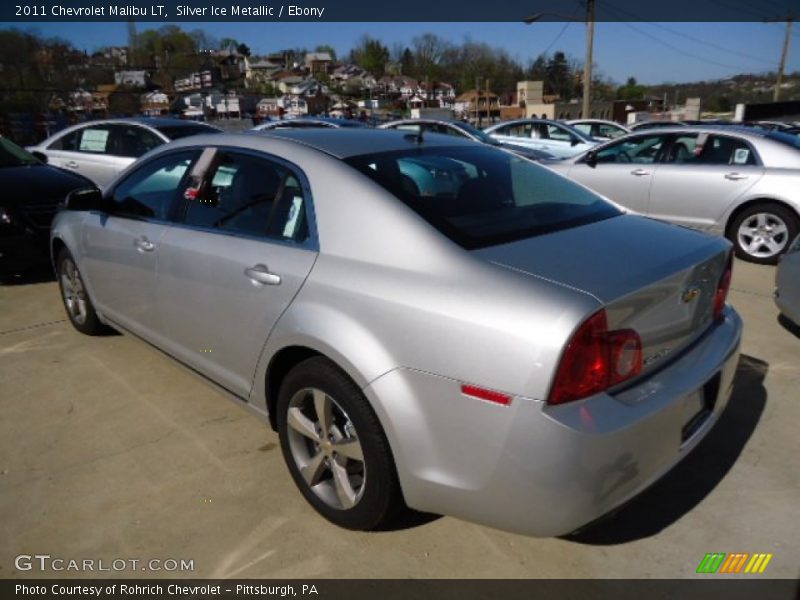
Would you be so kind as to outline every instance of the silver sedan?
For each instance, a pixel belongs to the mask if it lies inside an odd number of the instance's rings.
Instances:
[[[572,159],[550,163],[552,168],[589,187],[627,208],[641,214],[723,236],[731,240],[739,257],[757,263],[775,263],[800,230],[800,138],[751,128],[714,126],[708,127],[672,127],[631,134],[598,147]]]
[[[780,262],[776,271],[775,290],[775,301],[782,314],[800,326],[800,236],[798,236]]]
[[[725,302],[732,270],[729,242],[624,213],[594,193],[531,161],[470,141],[432,134],[420,140],[401,132],[338,129],[208,136],[178,141],[149,153],[102,192],[90,189],[71,194],[52,228],[52,251],[67,313],[76,330],[93,335],[108,326],[140,336],[232,394],[277,429],[287,467],[305,499],[328,520],[353,530],[385,527],[408,507],[538,536],[565,534],[605,514],[648,487],[699,444],[726,406],[738,360],[742,321]]]
[[[51,165],[78,173],[88,178],[101,187],[106,185],[135,160],[154,148],[173,140],[193,135],[220,132],[217,128],[201,123],[169,118],[121,118],[90,121],[72,126],[60,131],[38,144],[27,148],[36,157]]]

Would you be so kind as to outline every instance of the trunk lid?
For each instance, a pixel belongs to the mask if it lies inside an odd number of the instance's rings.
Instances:
[[[642,338],[645,373],[653,369],[666,358],[689,345],[712,324],[714,295],[726,263],[729,243],[725,240],[642,217],[625,215],[562,231],[474,251],[475,255],[500,266],[552,281],[590,294],[606,307],[609,329],[634,329]]]

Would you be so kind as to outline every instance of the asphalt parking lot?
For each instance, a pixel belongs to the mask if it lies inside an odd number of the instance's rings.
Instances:
[[[774,553],[765,576],[795,579],[800,573],[800,471],[798,464],[800,409],[800,329],[779,321],[772,299],[774,268],[737,262],[730,299],[745,320],[744,340],[734,395],[720,422],[702,445],[669,475],[612,518],[568,539],[533,539],[494,530],[445,517],[411,524],[394,531],[367,534],[341,530],[323,520],[302,500],[283,463],[276,434],[256,418],[153,349],[130,336],[85,337],[75,332],[66,320],[54,281],[28,282],[0,286],[0,577],[88,577],[93,573],[24,571],[14,568],[17,554],[43,554],[70,559],[193,560],[194,571],[114,572],[95,576],[321,578],[676,578],[693,577],[706,552]]]

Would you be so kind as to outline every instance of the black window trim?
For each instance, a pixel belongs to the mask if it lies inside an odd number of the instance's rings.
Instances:
[[[693,134],[697,136],[705,134],[709,137],[717,137],[729,139],[746,145],[753,156],[755,160],[755,164],[751,165],[746,164],[742,165],[732,164],[719,165],[713,164],[691,163],[679,163],[683,165],[710,166],[729,167],[729,168],[752,167],[763,167],[764,165],[759,154],[753,145],[747,140],[738,136],[725,132],[696,130],[687,129],[687,131],[677,132],[673,132],[668,135],[670,136],[669,143],[665,146],[667,149],[674,145],[676,138]],[[668,152],[662,152],[659,160],[659,164],[671,165],[676,163],[665,162]]]
[[[212,148],[218,151],[242,154],[255,158],[272,161],[289,171],[298,181],[302,190],[305,213],[308,224],[308,238],[300,241],[272,236],[266,234],[258,235],[229,230],[190,224],[183,221],[169,221],[170,226],[220,235],[276,244],[319,252],[319,245],[315,214],[311,192],[307,177],[301,168],[295,164],[283,158],[263,151],[226,145],[206,145],[195,147],[199,149]],[[182,197],[176,204],[183,207]],[[208,173],[203,176],[207,177]]]
[[[113,196],[119,186],[143,168],[155,161],[173,155],[191,151],[193,155],[185,173],[181,179],[169,206],[167,219],[121,213],[111,210],[105,210],[109,217],[121,218],[158,224],[174,224],[176,211],[180,203],[178,199],[184,183],[191,172],[193,167],[200,155],[202,148],[198,147],[178,147],[158,154],[140,163],[131,163],[137,165],[116,182],[103,193],[104,205],[109,208],[114,206]]]

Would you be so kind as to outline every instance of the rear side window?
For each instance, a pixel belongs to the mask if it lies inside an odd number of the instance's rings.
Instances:
[[[576,226],[621,215],[620,211],[592,192],[541,166],[511,154],[486,147],[427,148],[353,157],[344,160],[396,196],[442,233],[461,246],[470,249],[495,245]]]
[[[185,213],[184,220],[186,224],[233,233],[298,241],[304,240],[308,235],[305,208],[305,196],[298,179],[291,171],[282,165],[263,158],[230,152],[219,152],[197,197],[185,196]]]
[[[744,141],[727,136],[713,135],[706,133],[689,133],[676,136],[669,148],[664,159],[668,163],[677,163],[691,165],[757,165],[757,158],[752,148]]]

